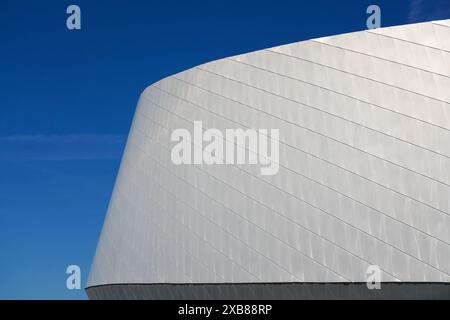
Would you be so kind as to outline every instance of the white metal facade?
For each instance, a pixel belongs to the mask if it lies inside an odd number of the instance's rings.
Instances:
[[[358,32],[290,44],[210,62],[169,77],[150,86],[141,94],[87,286],[120,283],[229,283],[254,282],[365,282],[368,265],[379,265],[383,281],[450,282],[450,20],[445,20]],[[275,176],[261,176],[256,165],[173,165],[170,156],[171,147],[170,134],[176,127],[192,130],[193,120],[202,120],[204,128],[278,128],[280,132],[280,168]]]

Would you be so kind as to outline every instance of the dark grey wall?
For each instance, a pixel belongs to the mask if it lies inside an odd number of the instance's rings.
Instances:
[[[380,290],[369,290],[365,283],[254,283],[250,284],[117,284],[94,286],[85,288],[90,299],[199,299],[227,299],[231,300],[238,299],[262,300],[283,299],[289,300],[294,299],[419,299],[450,299],[450,283],[382,283]]]

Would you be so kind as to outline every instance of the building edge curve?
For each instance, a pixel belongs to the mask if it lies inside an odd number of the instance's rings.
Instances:
[[[308,217],[303,223],[259,199],[256,193],[232,201],[257,200],[283,220],[300,226],[306,235],[299,240],[310,243],[310,248],[292,243],[275,230],[266,232],[267,226],[244,216],[228,203],[218,203],[237,216],[241,223],[254,224],[264,240],[267,232],[276,245],[276,249],[268,242],[266,248],[255,245],[239,230],[228,230],[235,220],[225,221],[229,213],[210,219],[196,207],[197,203],[168,193],[179,181],[187,184],[184,191],[195,197],[196,190],[203,193],[197,201],[217,201],[203,187],[195,188],[195,183],[222,178],[206,171],[205,181],[193,181],[195,174],[165,165],[167,134],[172,129],[170,120],[177,124],[192,122],[180,109],[193,105],[198,118],[213,127],[208,121],[210,115],[236,120],[240,118],[207,107],[212,104],[258,104],[264,95],[251,97],[257,90],[268,91],[269,84],[256,81],[257,69],[278,87],[288,80],[303,82],[305,90],[317,91],[317,97],[304,90],[308,98],[322,102],[320,94],[348,96],[368,105],[376,121],[413,119],[423,125],[422,131],[433,129],[433,134],[442,134],[441,143],[445,143],[450,126],[449,117],[431,116],[402,107],[398,108],[381,99],[361,98],[374,89],[411,99],[413,106],[429,102],[436,114],[449,105],[450,96],[444,92],[450,72],[442,69],[443,61],[431,62],[412,57],[400,57],[404,51],[381,57],[378,49],[362,50],[373,40],[400,42],[431,55],[449,54],[450,44],[428,39],[429,28],[439,28],[438,35],[450,35],[450,19],[321,38],[267,49],[210,62],[165,78],[146,88],[141,95],[133,122],[86,289],[89,299],[397,299],[450,299],[450,236],[449,208],[444,195],[450,182],[446,173],[403,160],[401,155],[389,150],[375,154],[374,148],[350,146],[360,158],[339,160],[312,151],[307,161],[313,156],[331,164],[330,174],[338,171],[344,177],[351,176],[349,188],[319,181],[324,187],[318,191],[319,196],[309,195],[322,212],[317,226],[310,226],[314,215],[305,213]],[[368,120],[362,124],[343,111],[323,108],[300,116],[307,130],[317,127],[313,122],[319,120],[351,130],[350,123],[367,131],[367,145],[380,140],[379,136],[388,136],[389,148],[399,143],[408,156],[417,155],[419,160],[434,157],[428,166],[439,163],[450,156],[446,148],[430,140],[407,136],[414,128],[405,128],[405,135]],[[333,60],[340,58],[339,50],[352,53],[360,67],[379,59],[380,65],[418,70],[421,76],[429,73],[436,82],[422,87],[403,82],[394,75],[384,77],[373,70],[359,72],[358,67],[352,69]],[[353,219],[318,201],[326,194],[342,203],[347,196],[350,205],[359,206],[352,214],[367,210],[380,221],[368,226],[358,218]],[[345,161],[381,163],[392,166],[392,170],[401,170],[401,183],[392,182],[388,177],[377,178],[376,174],[360,172]],[[381,290],[367,290],[364,271],[371,265],[381,265]],[[261,112],[251,105],[247,125],[257,126],[260,119],[253,114],[264,114],[286,124],[289,116],[271,115],[269,106]],[[361,190],[379,192],[379,196],[388,195],[393,207],[376,204],[369,193],[360,195],[350,189],[360,184]],[[421,179],[438,191],[428,197],[404,185]],[[298,72],[317,72],[312,78],[298,80],[282,73],[284,62],[287,68],[298,68]],[[225,180],[219,191],[243,188],[246,172],[234,180]],[[341,84],[327,87],[314,78],[324,71],[324,67]],[[408,207],[423,220],[430,219],[420,224],[397,207],[405,201],[413,201],[415,206]],[[363,89],[359,97],[354,89],[338,91],[342,86],[354,86],[355,79],[364,80],[374,88]],[[321,221],[325,227],[341,224],[337,230],[347,230],[350,237],[340,241],[335,233],[321,231]],[[225,239],[233,238],[228,245],[206,233],[207,225],[222,230]],[[351,144],[330,128],[324,128],[322,134],[341,145]],[[228,91],[245,88],[250,90],[234,101]],[[198,228],[180,218],[188,206],[189,218],[199,224]],[[149,175],[140,176],[140,170],[153,164],[157,167]],[[282,192],[292,196],[295,203],[299,197],[287,186]],[[353,246],[351,236],[355,236],[365,248]],[[156,137],[154,145],[146,146],[146,136]],[[312,57],[319,48],[326,51],[315,61]],[[153,190],[159,190],[151,200],[142,198]],[[291,258],[284,259],[275,253],[279,249]],[[313,187],[306,179],[299,187]],[[322,248],[322,253],[312,253],[312,247]],[[173,238],[166,226],[175,226]],[[209,244],[202,245],[200,239],[209,237]],[[161,150],[161,154],[152,157],[150,151]],[[223,92],[213,85],[214,80],[223,88]],[[243,256],[233,258],[232,250]],[[417,241],[417,246],[409,245],[407,241]],[[229,275],[224,269],[228,266],[233,270]],[[144,228],[157,225],[148,233]],[[147,210],[152,214],[152,218],[145,218]],[[330,99],[323,102],[325,106],[333,103]],[[250,266],[261,261],[261,267]],[[333,118],[323,119],[329,112]],[[390,254],[388,258],[382,257],[382,253]],[[212,251],[215,258],[207,258]],[[145,180],[152,177],[152,184]],[[158,175],[162,169],[166,175]],[[302,259],[293,256],[300,253]],[[165,220],[159,225],[158,218]]]

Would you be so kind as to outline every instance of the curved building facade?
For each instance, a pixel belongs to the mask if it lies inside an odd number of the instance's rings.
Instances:
[[[210,62],[166,78],[145,89],[139,101],[86,289],[90,298],[222,299],[395,298],[450,298],[450,20],[439,21],[371,30],[294,43]],[[252,147],[250,140],[231,140],[223,133],[230,129],[258,130],[258,138],[267,140],[276,170],[262,173],[263,159],[257,163],[224,160],[225,154],[215,151],[213,164],[200,158],[209,142],[246,149],[248,160],[253,153],[261,157],[261,144]],[[174,161],[174,131],[192,132],[189,152],[186,148],[179,155],[193,158],[192,164]],[[381,288],[369,290],[367,281],[381,281]],[[273,128],[278,131],[277,142],[271,133]],[[201,123],[199,140],[195,126]]]

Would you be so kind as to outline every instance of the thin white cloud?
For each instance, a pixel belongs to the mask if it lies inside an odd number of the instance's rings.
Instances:
[[[45,160],[52,161],[75,160],[116,159],[120,158],[126,141],[126,135],[110,134],[78,134],[56,135],[47,135],[37,134],[35,135],[13,135],[0,137],[0,160],[18,161],[21,160]]]
[[[408,18],[409,22],[416,22],[420,21],[420,18],[423,14],[424,9],[423,6],[423,0],[412,0],[410,6],[409,10],[409,14]]]
[[[424,1],[426,0],[412,0],[410,4],[408,18],[409,22],[413,23],[437,20],[448,19],[450,18],[450,1],[448,0]]]

